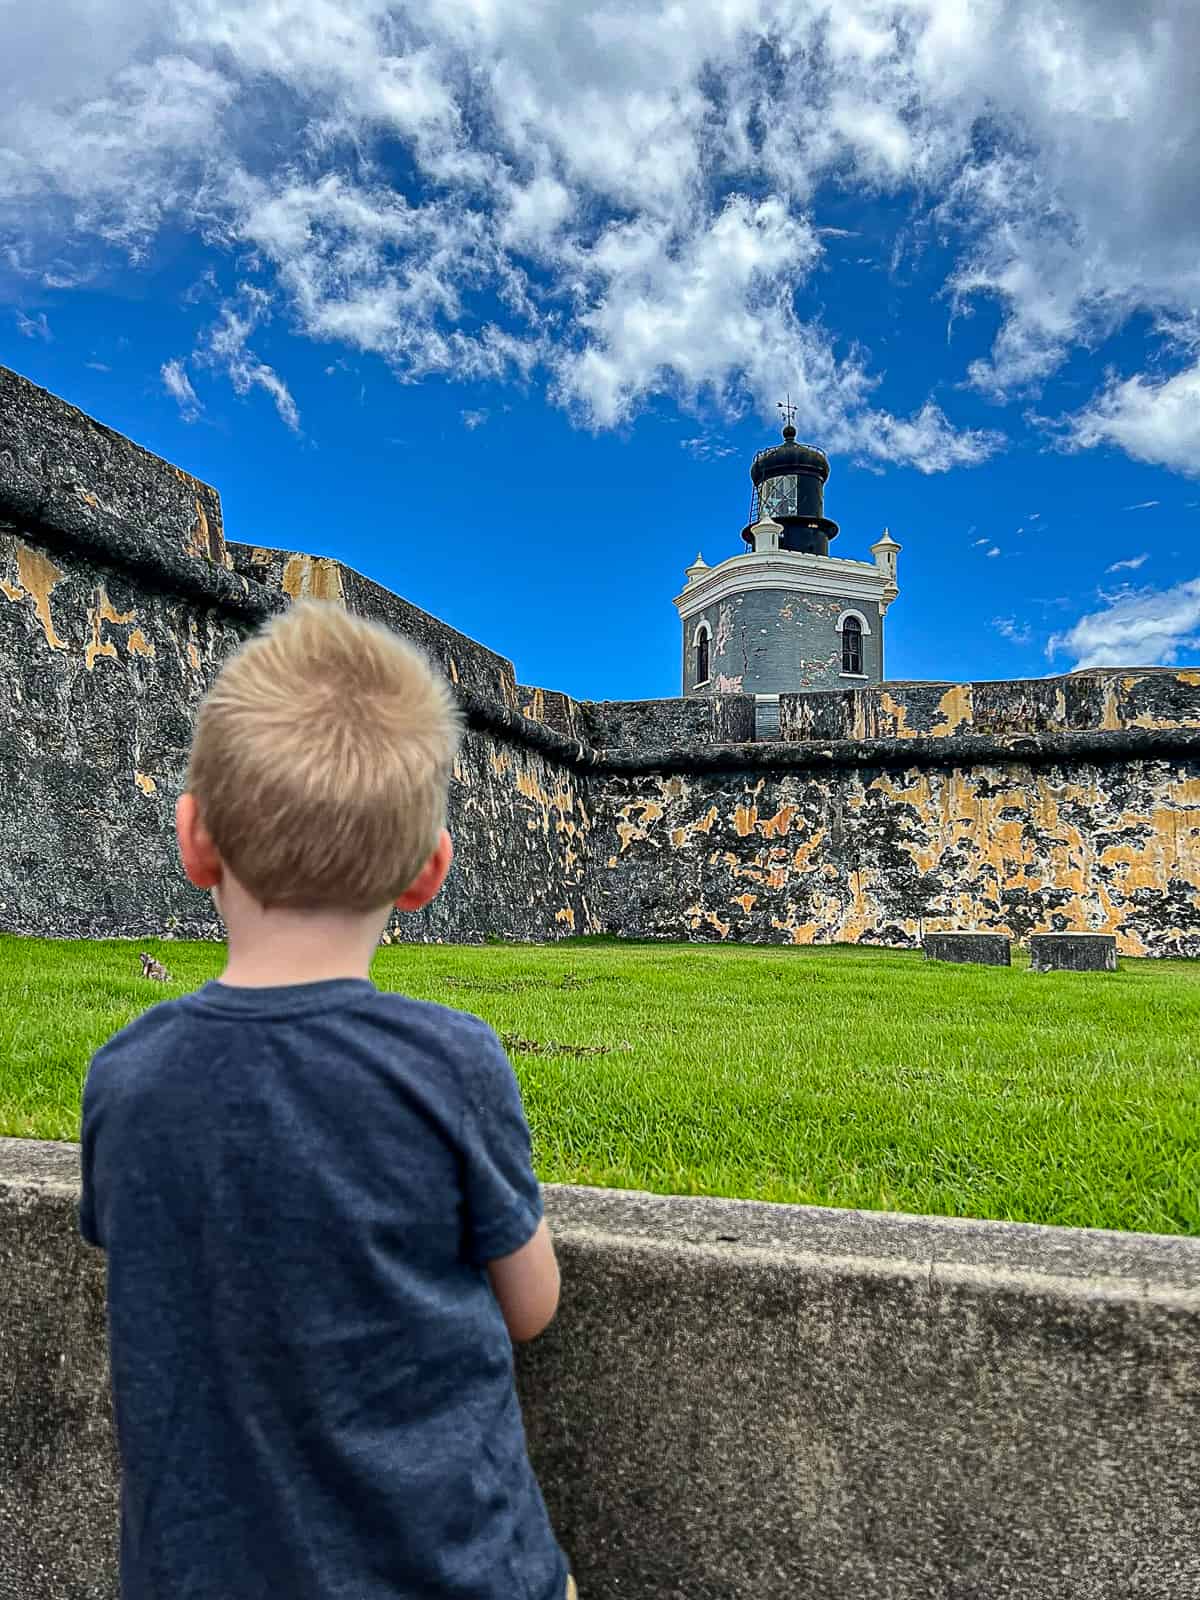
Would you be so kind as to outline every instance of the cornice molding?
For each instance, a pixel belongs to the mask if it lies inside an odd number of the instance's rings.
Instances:
[[[834,558],[771,552],[730,558],[684,589],[673,601],[683,621],[714,603],[748,591],[774,590],[791,593],[828,596],[880,605],[893,581],[888,573],[871,564]]]

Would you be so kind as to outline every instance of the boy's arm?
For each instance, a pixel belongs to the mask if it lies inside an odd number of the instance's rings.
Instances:
[[[556,1313],[560,1287],[559,1271],[543,1207],[540,1187],[532,1166],[532,1142],[515,1073],[494,1031],[484,1023],[462,1056],[465,1099],[463,1129],[466,1255],[471,1264],[485,1268],[513,1342],[527,1342],[541,1332]]]
[[[526,1245],[510,1255],[487,1263],[489,1279],[513,1342],[528,1342],[541,1333],[553,1318],[558,1306],[561,1283],[559,1270],[547,1221],[543,1216],[533,1237]]]

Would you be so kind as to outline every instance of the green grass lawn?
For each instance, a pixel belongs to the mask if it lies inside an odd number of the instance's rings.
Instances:
[[[1200,1236],[1200,967],[1177,961],[1123,961],[1117,974],[1076,975],[926,964],[918,954],[857,948],[789,949],[574,941],[549,946],[395,946],[380,951],[372,974],[379,986],[476,1012],[504,1035],[522,1088],[540,1181]],[[0,1133],[48,1139],[76,1139],[81,1085],[91,1051],[146,1006],[220,974],[224,948],[202,943],[55,942],[0,937]],[[168,990],[140,978],[138,949],[162,958],[177,980]]]

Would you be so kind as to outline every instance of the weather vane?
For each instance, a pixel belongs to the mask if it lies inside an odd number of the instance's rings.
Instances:
[[[783,402],[778,403],[778,409],[783,413],[785,424],[791,427],[794,423],[794,419],[797,408],[790,402],[790,391],[787,395],[787,401],[786,406]]]

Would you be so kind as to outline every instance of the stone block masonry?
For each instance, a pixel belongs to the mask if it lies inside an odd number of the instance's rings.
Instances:
[[[1037,972],[1060,971],[1116,971],[1118,966],[1115,939],[1109,935],[1085,934],[1058,934],[1054,935],[1037,935],[1030,939],[1031,970]]]
[[[1003,966],[1011,966],[1011,947],[1007,938],[1000,935],[973,933],[941,933],[924,936],[923,948],[927,960],[946,962]]]
[[[458,858],[445,892],[424,912],[396,921],[398,936],[419,941],[539,940],[604,931],[644,937],[805,944],[844,941],[916,948],[925,934],[965,927],[1021,940],[1036,932],[1110,933],[1122,955],[1200,955],[1200,673],[1126,671],[1016,684],[885,684],[872,689],[781,696],[779,738],[756,743],[754,697],[731,690],[688,699],[587,703],[518,682],[510,662],[343,565],[308,553],[226,540],[218,493],[6,369],[0,368],[0,813],[0,932],[69,937],[221,937],[208,896],[192,891],[178,867],[172,824],[196,707],[221,664],[254,628],[301,596],[314,596],[383,622],[424,646],[457,689],[469,728],[451,786],[450,817]]]

